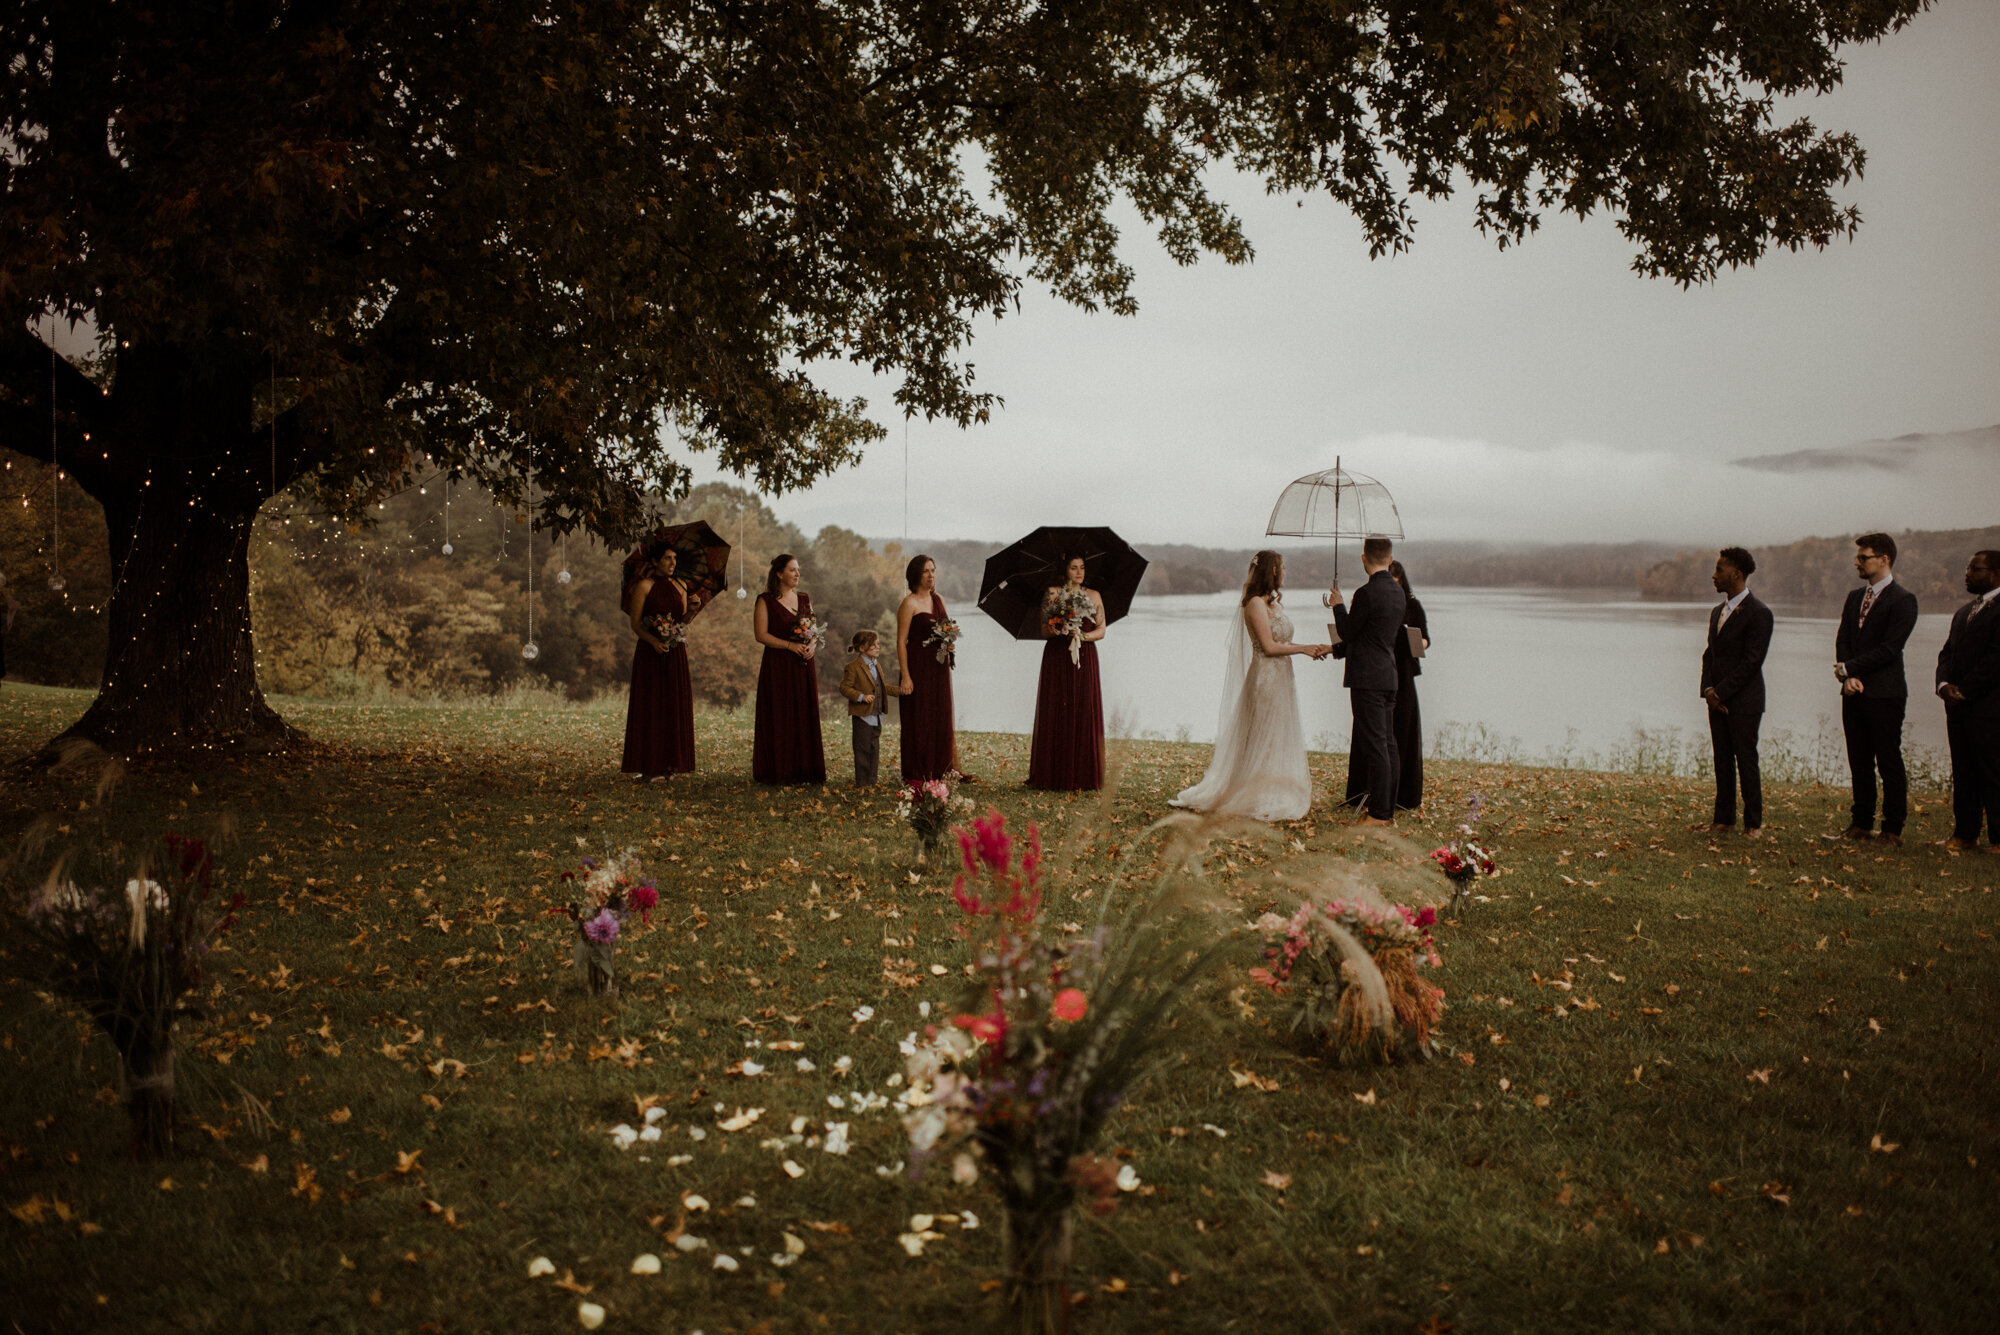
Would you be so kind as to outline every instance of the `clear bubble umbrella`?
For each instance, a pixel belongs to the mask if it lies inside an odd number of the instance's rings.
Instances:
[[[1335,578],[1338,578],[1338,539],[1347,538],[1361,539],[1376,535],[1400,540],[1404,535],[1395,501],[1385,486],[1374,478],[1344,470],[1337,455],[1335,468],[1302,477],[1289,484],[1278,498],[1267,527],[1267,536],[1334,538],[1335,542]]]

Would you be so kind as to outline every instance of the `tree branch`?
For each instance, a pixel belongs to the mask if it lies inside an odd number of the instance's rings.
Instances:
[[[121,475],[101,457],[110,445],[84,439],[102,426],[104,395],[97,385],[25,326],[16,326],[0,336],[0,445],[42,462],[59,462],[92,496],[118,484]],[[51,366],[54,370],[54,433],[51,432]]]

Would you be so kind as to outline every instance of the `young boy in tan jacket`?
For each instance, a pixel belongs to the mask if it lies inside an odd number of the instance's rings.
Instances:
[[[856,787],[871,787],[876,783],[882,731],[886,723],[886,697],[900,693],[895,683],[886,681],[880,665],[880,638],[874,630],[862,630],[855,633],[848,647],[853,656],[845,667],[839,690],[847,700],[851,723]]]

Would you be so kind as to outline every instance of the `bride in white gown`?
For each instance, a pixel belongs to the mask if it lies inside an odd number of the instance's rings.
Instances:
[[[1309,813],[1312,796],[1291,660],[1300,653],[1318,659],[1331,652],[1330,645],[1292,643],[1293,627],[1282,606],[1283,560],[1277,552],[1259,551],[1251,561],[1238,612],[1226,637],[1227,656],[1218,729],[1212,760],[1202,780],[1173,799],[1170,805],[1204,812],[1273,821],[1302,819]]]

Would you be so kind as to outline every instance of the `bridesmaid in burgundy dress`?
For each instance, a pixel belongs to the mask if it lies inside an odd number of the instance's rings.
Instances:
[[[781,554],[772,560],[765,593],[759,596],[755,610],[755,639],[765,647],[757,687],[753,750],[753,778],[765,784],[825,783],[826,775],[820,727],[817,674],[813,664],[814,646],[801,637],[801,621],[811,616],[810,598],[799,590],[800,566],[791,554]]]
[[[917,555],[907,564],[906,579],[910,592],[898,608],[897,650],[900,679],[900,721],[901,773],[905,784],[956,776],[962,781],[974,781],[974,776],[963,774],[957,767],[952,684],[953,652],[930,642],[935,626],[950,619],[944,602],[935,592],[935,562],[926,555]]]
[[[654,539],[645,547],[643,572],[627,588],[625,608],[639,641],[634,656],[621,770],[659,782],[676,773],[691,772],[695,768],[692,697],[688,657],[684,643],[665,644],[646,624],[659,615],[684,623],[689,612],[686,589],[673,577],[678,557],[663,539]]]
[[[1104,786],[1104,754],[1102,698],[1095,642],[1104,638],[1105,612],[1100,594],[1085,587],[1086,563],[1082,557],[1071,557],[1066,564],[1066,582],[1062,587],[1049,589],[1042,605],[1046,642],[1041,666],[1027,786],[1052,791],[1098,790]],[[1061,602],[1080,597],[1087,600],[1091,613],[1081,621],[1080,643],[1073,646],[1069,632],[1049,630],[1051,621],[1062,614]]]

